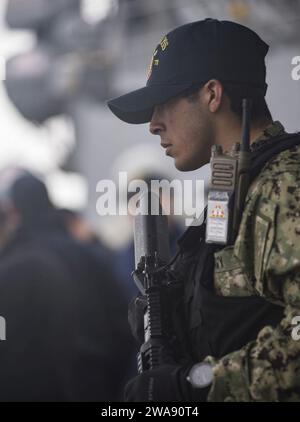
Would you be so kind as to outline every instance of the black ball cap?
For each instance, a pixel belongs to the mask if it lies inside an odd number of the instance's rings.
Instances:
[[[108,107],[117,117],[126,122],[136,124],[150,122],[154,107],[167,101],[183,93],[192,87],[206,82],[211,79],[217,79],[221,81],[247,85],[261,91],[265,95],[267,87],[265,82],[266,74],[265,59],[269,46],[254,32],[245,26],[229,21],[221,21],[214,19],[206,19],[181,26],[164,36],[154,51],[151,61],[146,86],[142,88],[108,101]]]

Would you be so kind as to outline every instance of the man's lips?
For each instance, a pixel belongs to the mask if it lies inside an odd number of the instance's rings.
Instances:
[[[161,143],[161,146],[166,149],[166,155],[170,155],[170,150],[172,146],[172,144],[168,143]]]

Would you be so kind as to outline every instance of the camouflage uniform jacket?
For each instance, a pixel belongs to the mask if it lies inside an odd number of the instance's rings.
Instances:
[[[276,328],[266,326],[259,333],[255,341],[248,343],[241,349],[225,356],[219,360],[209,356],[205,360],[213,365],[214,379],[207,401],[300,401],[300,342],[292,338],[292,331],[295,326],[293,318],[300,315],[300,145],[282,152],[269,161],[250,187],[247,198],[238,236],[234,245],[225,248],[215,254],[214,288],[219,296],[249,296],[258,295],[273,303],[283,306],[285,310],[284,318]],[[253,149],[266,139],[284,133],[283,125],[276,121],[266,129],[260,138],[251,145]]]

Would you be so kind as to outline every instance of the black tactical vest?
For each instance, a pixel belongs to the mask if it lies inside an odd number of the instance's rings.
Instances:
[[[189,353],[194,361],[200,361],[209,355],[218,358],[239,349],[256,338],[259,331],[267,325],[276,326],[283,317],[283,307],[273,304],[258,296],[240,297],[229,297],[219,296],[215,293],[213,284],[214,266],[214,252],[222,249],[222,247],[205,243],[205,220],[201,226],[189,228],[178,242],[180,252],[178,258],[175,262],[173,268],[184,282],[184,305],[189,343],[188,347]],[[254,180],[268,161],[281,152],[300,144],[300,134],[284,134],[265,142],[259,149],[251,154],[250,182]]]

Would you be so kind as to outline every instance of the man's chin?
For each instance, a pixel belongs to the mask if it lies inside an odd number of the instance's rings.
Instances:
[[[185,162],[181,162],[177,160],[174,162],[176,169],[183,172],[187,172],[196,170],[200,168],[207,163],[203,162],[204,163],[197,163]]]

